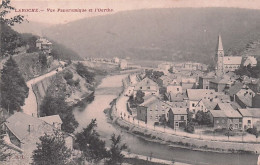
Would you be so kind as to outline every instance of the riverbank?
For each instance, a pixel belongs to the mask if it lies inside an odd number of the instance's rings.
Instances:
[[[140,123],[140,125],[138,121],[132,122],[133,119],[126,114],[126,110],[122,110],[127,99],[125,99],[121,93],[114,104],[113,104],[111,109],[112,111],[111,113],[114,123],[121,127],[125,129],[129,132],[133,134],[138,135],[143,138],[150,141],[164,143],[168,145],[172,145],[197,151],[202,151],[222,153],[248,153],[252,154],[256,153],[256,154],[260,152],[260,144],[254,143],[246,143],[227,141],[219,141],[215,139],[209,139],[193,138],[188,136],[184,136],[173,133],[169,133],[165,131],[152,129],[144,126]],[[125,103],[122,103],[122,99],[123,101]]]

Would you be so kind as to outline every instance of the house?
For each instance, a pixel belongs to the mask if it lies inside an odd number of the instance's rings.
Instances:
[[[195,107],[196,111],[195,109],[196,113],[198,111],[209,112],[207,111],[212,110],[216,107],[217,103],[218,102],[215,102],[207,100],[201,99],[197,104]]]
[[[171,93],[175,94],[182,93],[183,92],[182,87],[180,84],[181,83],[179,83],[175,80],[171,82],[166,88],[167,93]]]
[[[187,94],[189,105],[189,111],[194,113],[198,112],[196,110],[196,106],[201,99],[205,99],[212,100],[215,98],[215,92],[214,90],[204,89],[187,89]]]
[[[52,43],[46,39],[44,38],[40,38],[36,40],[36,46],[38,49],[43,51],[47,53],[51,53],[52,47]]]
[[[209,89],[213,89],[217,92],[222,92],[230,87],[232,83],[230,80],[226,79],[219,78],[221,79],[217,79],[211,80],[209,82]]]
[[[144,102],[142,104],[138,105],[136,109],[137,109],[137,119],[145,122],[146,124],[147,122],[147,108],[152,104],[155,102],[157,102],[159,99],[155,96],[151,95],[149,96],[145,96],[144,98]]]
[[[209,112],[210,120],[214,129],[218,129],[227,128],[228,130],[228,118],[223,110],[210,110]]]
[[[56,131],[59,131],[64,135],[66,146],[71,149],[73,148],[73,136],[64,132],[61,131],[61,130],[54,127],[53,124],[48,124],[54,122],[50,120],[52,118],[45,118],[49,123],[45,122],[45,121],[35,117],[33,117],[24,113],[20,112],[16,112],[15,114],[8,118],[4,124],[4,129],[11,143],[20,148],[23,150],[34,150],[36,147],[36,143],[39,142],[39,137],[43,136],[45,133],[48,134],[53,134],[55,130]],[[58,119],[59,118],[55,117],[54,116],[55,120]]]
[[[61,130],[62,121],[59,115],[54,115],[50,116],[47,116],[38,118],[40,119],[51,125],[52,125],[56,128],[60,130]]]
[[[253,56],[249,56],[247,57],[246,57],[244,62],[243,65],[243,66],[247,66],[250,65],[251,67],[255,67],[257,65],[257,61],[255,57]]]
[[[170,76],[163,75],[157,80],[159,85],[161,86],[165,86],[165,87],[172,83],[172,82],[174,79]]]
[[[118,64],[120,61],[120,59],[118,57],[114,57],[113,60],[113,62]]]
[[[215,79],[215,77],[213,76],[200,76],[199,79],[199,89],[209,89],[209,83],[210,81]]]
[[[230,87],[230,88],[226,90],[226,92],[230,97],[232,102],[233,101],[235,100],[235,96],[243,87],[244,86],[243,83],[237,82],[235,84]]]
[[[138,90],[142,90],[140,91],[144,92],[145,96],[148,95],[154,95],[159,96],[159,87],[157,83],[156,83],[152,80],[147,77],[145,78],[135,85],[134,90],[134,97],[135,97]]]
[[[260,108],[248,108],[244,109],[239,109],[239,111],[243,118],[243,129],[246,130],[249,128],[253,128],[255,126],[258,130],[260,127]]]
[[[253,99],[253,98],[255,95],[255,94],[251,89],[246,86],[245,86],[237,92],[235,96],[235,100],[242,108],[251,107],[252,107]]]
[[[187,89],[195,89],[196,87],[196,79],[191,77],[185,78],[184,76],[181,80],[182,92],[186,92]]]
[[[215,106],[214,110],[222,110],[224,112],[228,119],[227,124],[227,128],[231,128],[235,130],[241,130],[242,128],[242,115],[236,110],[234,110],[230,103],[218,103],[216,107]]]
[[[119,65],[120,69],[127,69],[127,66],[128,64],[126,60],[122,59],[122,61],[121,59]]]
[[[171,106],[171,105],[165,102],[160,100],[154,96],[150,96],[150,98],[145,101],[137,107],[137,119],[143,121],[149,125],[157,125],[167,120],[167,116],[166,115],[169,110],[170,110]]]
[[[167,114],[168,122],[169,126],[174,129],[178,129],[180,127],[185,127],[187,124],[187,116],[188,114],[186,109],[184,108],[170,108],[170,109]]]

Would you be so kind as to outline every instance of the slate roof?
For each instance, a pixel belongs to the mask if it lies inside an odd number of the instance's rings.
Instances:
[[[212,110],[208,111],[212,114],[212,116],[216,118],[221,117],[227,117],[224,111],[222,110]]]
[[[147,107],[154,103],[155,102],[160,100],[155,96],[153,95],[148,95],[150,96],[145,96],[144,98],[144,102],[138,106],[142,106]]]
[[[204,98],[205,97],[211,96],[215,95],[215,91],[211,89],[187,89],[187,95],[189,99],[190,100],[194,101],[198,101]]]
[[[239,82],[235,83],[234,85],[230,87],[227,93],[231,96],[235,95],[236,94],[243,88],[243,84]]]
[[[144,91],[142,90],[151,91],[155,91],[151,89],[149,89],[149,87],[154,86],[156,87],[156,90],[158,90],[158,85],[152,80],[146,77],[146,78],[143,79],[143,80],[136,84],[135,88],[133,89],[136,90],[140,90]],[[142,87],[142,89],[139,88]]]
[[[6,120],[5,124],[8,128],[19,140],[23,140],[25,137],[29,135],[28,129],[29,127],[29,125],[31,125],[36,129],[40,126],[46,124],[48,124],[44,121],[26,114],[21,112],[16,112],[15,114],[10,117]]]
[[[62,124],[62,121],[59,115],[54,115],[50,116],[47,116],[38,118],[40,119],[46,122],[47,122],[47,123],[52,125],[53,123],[57,123]]]
[[[247,108],[245,109],[239,109],[239,111],[243,117],[249,117],[260,118],[260,108]]]
[[[170,109],[174,115],[183,115],[181,114],[187,115],[187,111],[186,108],[172,108]]]
[[[240,56],[224,56],[223,59],[223,63],[226,65],[240,65],[242,61],[242,57]]]

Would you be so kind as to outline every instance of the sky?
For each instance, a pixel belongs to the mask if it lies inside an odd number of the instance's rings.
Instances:
[[[19,14],[24,15],[27,20],[30,21],[45,23],[50,24],[62,24],[66,23],[87,17],[91,17],[99,15],[110,14],[122,11],[143,9],[156,8],[171,8],[192,7],[196,8],[205,7],[228,7],[239,8],[256,9],[260,9],[260,0],[33,0],[29,1],[21,0],[11,0],[11,5],[15,7],[16,11],[11,14]],[[58,9],[85,9],[87,12],[62,12]],[[42,12],[34,12],[22,11],[22,9],[37,9]],[[94,9],[111,9],[106,12],[100,12]],[[52,12],[48,11],[48,9],[53,9],[56,11]]]

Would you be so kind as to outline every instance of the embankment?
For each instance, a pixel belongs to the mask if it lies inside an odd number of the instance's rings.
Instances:
[[[208,151],[214,152],[229,153],[256,153],[256,154],[260,153],[260,144],[256,143],[250,143],[228,142],[225,141],[207,140],[195,138],[192,138],[166,133],[156,130],[147,129],[147,128],[136,125],[133,124],[117,116],[116,110],[116,106],[112,105],[110,114],[110,118],[114,121],[112,122],[116,124],[122,128],[127,130],[128,132],[136,135],[145,139],[149,141],[157,142],[168,145],[169,146],[185,148],[193,150]]]

